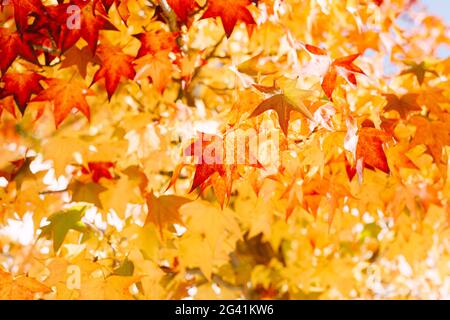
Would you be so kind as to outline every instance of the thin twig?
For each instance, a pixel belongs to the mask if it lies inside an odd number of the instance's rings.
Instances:
[[[161,0],[160,2],[160,6],[163,12],[163,14],[165,18],[168,23],[169,27],[172,32],[180,32],[177,21],[177,17],[175,13],[167,2],[166,0]],[[178,45],[183,50],[183,46],[181,34],[179,34],[176,40]]]
[[[47,190],[39,192],[40,195],[54,194],[66,192],[68,191],[68,188],[64,188],[66,189],[56,190]]]

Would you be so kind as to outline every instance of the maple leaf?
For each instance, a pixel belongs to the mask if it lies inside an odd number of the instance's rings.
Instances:
[[[384,106],[385,111],[389,111],[393,110],[397,111],[402,119],[405,119],[409,113],[409,112],[414,111],[420,111],[421,109],[420,105],[417,102],[418,94],[409,93],[399,97],[394,94],[384,94],[383,96],[387,99],[387,103],[385,107]]]
[[[314,46],[309,44],[304,44],[304,48],[310,53],[314,55],[328,56],[327,55],[327,51],[319,47]]]
[[[5,98],[0,100],[0,117],[1,115],[3,110],[5,110],[12,114],[14,117],[16,116],[14,100],[12,96],[9,96]]]
[[[140,33],[134,36],[140,41],[141,45],[138,51],[137,58],[143,57],[148,54],[156,54],[161,51],[179,52],[179,48],[176,40],[179,34],[178,32],[168,32],[162,29],[154,29],[144,33]]]
[[[128,8],[128,0],[94,0],[93,8],[95,9],[97,5],[98,2],[101,1],[107,13],[114,3],[119,14],[123,22],[127,25],[127,21],[130,15],[130,12]]]
[[[61,122],[65,119],[72,109],[75,108],[81,111],[89,121],[90,117],[90,110],[85,97],[92,94],[91,92],[83,88],[81,84],[75,81],[68,82],[64,80],[52,78],[54,79],[47,79],[44,81],[48,84],[48,88],[40,92],[36,97],[32,99],[32,102],[47,101],[52,103],[56,126],[59,126]]]
[[[196,53],[192,55],[181,55],[177,57],[176,63],[179,67],[181,72],[180,71],[181,78],[185,83],[183,84],[184,88],[188,87],[197,67],[205,62],[200,54]]]
[[[277,72],[277,67],[272,60],[266,59],[261,52],[260,54],[257,55],[241,63],[237,67],[237,71],[248,74],[252,76],[273,74]]]
[[[181,21],[186,24],[188,20],[189,15],[198,7],[196,0],[167,0],[167,2]]]
[[[129,79],[133,79],[135,76],[135,71],[133,67],[133,57],[124,53],[120,47],[107,45],[101,45],[98,49],[97,53],[102,63],[100,69],[95,74],[91,85],[103,78],[104,78],[109,101],[114,93],[122,77]]]
[[[4,74],[10,66],[15,59],[19,56],[31,62],[38,64],[38,61],[32,48],[28,41],[29,39],[26,33],[22,38],[18,32],[12,32],[6,28],[0,28],[0,71]]]
[[[85,300],[132,300],[133,296],[130,291],[130,286],[134,283],[139,281],[140,277],[126,276],[111,275],[107,277],[90,278],[82,282],[80,290],[80,299]]]
[[[416,131],[414,136],[411,142],[412,146],[423,144],[426,146],[437,164],[441,164],[442,160],[442,151],[445,146],[450,146],[450,129],[449,125],[450,117],[448,114],[442,114],[440,119],[435,121],[431,121],[424,117],[418,115],[411,118],[409,122],[416,127]]]
[[[141,196],[139,192],[138,184],[135,180],[129,179],[126,175],[119,178],[120,179],[109,180],[105,180],[102,185],[103,186],[108,188],[106,190],[101,192],[98,197],[101,204],[101,208],[108,212],[109,209],[113,209],[119,217],[125,217],[127,206],[130,203],[141,203]]]
[[[88,162],[88,167],[82,167],[82,173],[85,174],[92,174],[92,180],[96,183],[98,183],[101,178],[109,179],[109,180],[113,178],[113,177],[110,171],[110,168],[114,167],[114,163],[110,162]]]
[[[411,185],[399,184],[396,189],[395,195],[389,204],[387,208],[393,215],[394,219],[398,219],[400,214],[405,208],[412,214],[416,217],[420,217],[420,212],[419,208],[424,208],[426,213],[431,205],[439,205],[438,195],[434,187],[426,184],[419,187]]]
[[[145,224],[152,223],[158,227],[162,237],[162,231],[164,227],[177,223],[178,224],[183,224],[179,212],[179,208],[192,200],[183,197],[172,195],[164,195],[157,197],[151,191],[146,198],[147,202],[148,212]]]
[[[60,69],[68,68],[72,66],[76,66],[80,75],[84,78],[86,78],[87,72],[87,67],[90,62],[96,64],[101,64],[101,62],[97,55],[93,55],[90,48],[86,45],[81,49],[76,46],[71,47],[68,51],[65,52],[64,57],[65,57],[60,66]]]
[[[439,118],[444,114],[444,118],[448,112],[441,106],[445,106],[448,102],[448,98],[446,95],[446,91],[440,88],[427,88],[421,92],[417,102],[421,105],[425,106],[430,113],[435,114]]]
[[[198,267],[207,278],[211,279],[214,264],[226,257],[235,249],[236,242],[241,236],[235,214],[233,211],[227,208],[221,210],[216,206],[205,201],[197,200],[184,205],[180,209],[182,216],[186,218],[186,227],[188,231],[183,236],[180,242],[179,257],[181,267]]]
[[[357,81],[355,75],[356,73],[365,74],[360,68],[353,63],[361,54],[355,54],[339,58],[332,61],[328,55],[327,51],[321,48],[307,44],[299,44],[318,61],[311,64],[314,69],[318,69],[320,75],[324,75],[321,86],[327,97],[332,101],[332,94],[336,87],[337,81],[339,75],[345,78],[350,84],[356,85]],[[313,72],[317,70],[309,70]]]
[[[4,271],[0,267],[0,300],[33,300],[36,293],[48,293],[52,291],[50,288],[33,278],[26,276],[13,277],[13,275]]]
[[[372,123],[364,124],[363,123],[363,127],[358,131],[358,142],[356,148],[356,157],[357,161],[362,161],[364,167],[371,169],[378,169],[386,173],[390,172],[387,160],[386,155],[383,148],[383,144],[391,138],[388,134],[381,130],[374,128]]]
[[[292,85],[288,86],[281,90],[274,85],[273,87],[268,87],[256,85],[255,88],[262,92],[268,93],[280,91],[259,104],[249,117],[254,117],[260,115],[260,114],[269,110],[274,110],[278,115],[278,121],[283,132],[287,137],[290,117],[290,112],[295,111],[299,112],[312,121],[313,116],[304,103],[305,98],[313,94],[308,90],[297,89]]]
[[[250,152],[248,146],[246,146],[244,158],[248,156],[251,159],[242,159],[242,155],[237,155],[238,151],[237,148],[233,150],[234,154],[232,155],[227,151],[225,142],[227,135],[223,138],[221,136],[202,133],[199,133],[199,138],[195,140],[187,147],[183,151],[183,156],[187,158],[193,158],[193,163],[189,161],[179,164],[173,172],[172,178],[166,190],[175,185],[183,167],[189,164],[194,164],[195,171],[189,194],[200,187],[200,193],[210,186],[212,186],[217,199],[222,208],[223,208],[226,199],[230,198],[232,190],[233,181],[240,177],[240,172],[239,168],[243,166],[249,166],[260,169],[262,166],[254,157]],[[229,158],[233,155],[233,159]]]
[[[211,135],[200,133],[200,138],[192,143],[191,145],[184,150],[184,155],[196,158],[198,162],[195,166],[196,168],[192,184],[189,192],[192,192],[200,186],[203,191],[212,180],[217,180],[219,177],[226,178],[227,170],[224,164],[224,156],[222,147],[224,142],[222,138],[216,135]],[[204,150],[209,146],[212,146],[211,154],[205,154]],[[228,181],[227,186],[231,186],[231,181]],[[197,154],[199,149],[201,154]]]
[[[32,71],[27,71],[23,73],[9,72],[4,75],[2,79],[5,84],[4,88],[0,90],[0,99],[9,96],[13,96],[22,113],[30,99],[32,94],[37,94],[43,89],[39,82],[40,81],[45,79],[45,77]]]
[[[282,194],[280,199],[286,199],[287,203],[285,219],[288,220],[296,208],[304,202],[303,195],[303,190],[302,183],[303,183],[299,177],[295,176],[285,189]]]
[[[357,59],[360,54],[354,54],[352,55],[336,59],[332,62],[328,70],[323,79],[322,83],[322,87],[327,97],[332,101],[332,94],[335,89],[337,83],[337,79],[338,75],[342,75],[347,81],[354,85],[358,84],[354,73],[366,74],[352,62]]]
[[[251,2],[248,0],[237,0],[233,1],[223,0],[209,0],[207,9],[202,16],[201,19],[220,17],[226,34],[229,39],[235,26],[238,21],[243,21],[247,26],[256,24],[250,12],[247,8]]]
[[[43,237],[48,237],[52,239],[53,243],[53,249],[56,254],[63,243],[67,234],[71,230],[75,230],[85,234],[88,230],[87,226],[80,220],[84,215],[86,207],[73,207],[67,210],[58,212],[53,214],[48,218],[49,224],[41,228],[42,232],[40,236]]]
[[[117,31],[117,29],[107,18],[107,14],[103,4],[97,4],[94,9],[92,1],[78,0],[72,0],[71,4],[76,5],[80,8],[80,28],[69,27],[67,23],[68,18],[67,5],[69,4],[61,5],[61,12],[59,20],[62,20],[58,46],[63,53],[74,45],[82,37],[86,42],[94,55],[96,52],[98,39],[100,30],[108,30]]]
[[[40,0],[10,0],[14,8],[14,16],[18,32],[23,33],[28,25],[28,18],[30,14],[34,13],[43,16],[47,14],[45,7]]]
[[[134,272],[135,268],[134,263],[127,258],[129,257],[125,258],[121,265],[114,270],[113,275],[120,276],[132,276]]]
[[[25,35],[28,39],[28,42],[32,45],[37,57],[44,55],[44,64],[48,66],[57,58],[58,58],[60,53],[57,44],[60,35],[61,23],[66,23],[54,18],[55,16],[61,19],[60,13],[57,6],[51,5],[46,8],[47,14],[45,17],[39,16],[34,19],[32,24],[26,28],[26,33],[22,33],[23,38]]]
[[[202,193],[207,187],[212,185],[219,203],[223,206],[225,199],[231,195],[232,181],[237,177],[236,166],[232,165],[225,165],[225,156],[223,153],[224,140],[220,137],[216,135],[211,135],[200,133],[200,137],[183,150],[184,157],[192,157],[196,158],[195,163],[195,172],[189,194],[200,187]],[[182,169],[186,164],[182,163],[174,170],[171,181],[167,189],[174,185]],[[205,154],[204,150],[211,147],[211,154]]]
[[[426,63],[423,61],[419,63],[411,62],[403,62],[410,67],[406,69],[401,72],[400,75],[413,74],[416,78],[420,86],[421,85],[422,85],[424,81],[426,73],[430,73],[438,77],[439,75],[436,71],[431,69],[427,67]]]
[[[152,81],[157,91],[161,94],[163,93],[166,87],[171,80],[171,76],[173,67],[167,51],[161,51],[155,54],[148,54],[136,60],[135,61],[137,71],[135,79],[138,80],[144,78],[151,78]]]

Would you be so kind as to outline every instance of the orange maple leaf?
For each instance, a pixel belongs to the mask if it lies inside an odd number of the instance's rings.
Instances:
[[[23,112],[32,94],[36,94],[40,92],[44,88],[40,85],[39,81],[45,79],[45,77],[32,71],[27,71],[23,73],[9,72],[3,76],[4,88],[0,90],[0,99],[9,96],[13,96],[20,110]]]
[[[16,116],[15,108],[14,101],[14,100],[12,96],[9,96],[5,98],[0,100],[0,117],[1,115],[3,110],[5,110],[12,114],[15,118]]]
[[[179,208],[192,200],[183,197],[172,195],[163,195],[157,198],[151,191],[146,198],[148,210],[148,214],[144,224],[150,223],[154,223],[159,229],[161,234],[164,227],[171,224],[183,224],[179,212]]]
[[[358,84],[357,83],[355,73],[366,74],[360,68],[352,62],[357,59],[360,54],[355,54],[337,59],[332,62],[328,70],[323,79],[322,83],[322,87],[324,91],[328,98],[332,101],[332,94],[335,89],[338,75],[342,75],[347,81],[354,85]]]
[[[137,71],[135,79],[138,80],[144,78],[151,78],[152,81],[157,91],[162,94],[164,90],[168,84],[171,80],[172,71],[173,67],[167,51],[161,51],[155,54],[148,54],[134,61],[138,70]]]
[[[450,116],[446,113],[441,113],[441,119],[432,121],[425,117],[418,115],[414,116],[410,119],[410,123],[416,127],[416,132],[411,142],[412,146],[423,144],[427,147],[429,152],[433,157],[437,164],[446,163],[443,160],[443,152],[444,147],[450,145]]]
[[[88,45],[86,45],[81,49],[76,46],[74,46],[67,51],[64,55],[65,58],[60,65],[60,69],[68,68],[72,66],[77,66],[78,71],[82,78],[86,78],[87,72],[88,63],[92,62],[100,65],[101,61],[97,55],[93,55]]]
[[[425,79],[425,77],[426,73],[430,73],[437,77],[439,75],[436,71],[431,69],[427,67],[426,63],[422,61],[421,63],[409,62],[403,62],[410,67],[404,70],[399,74],[402,75],[411,74],[415,76],[420,86],[421,85],[422,85]]]
[[[324,56],[329,58],[321,61],[320,66],[326,68],[326,72],[323,78],[321,86],[327,97],[333,102],[332,94],[336,87],[337,83],[337,79],[339,75],[345,78],[350,84],[356,85],[357,83],[355,73],[364,74],[364,71],[353,63],[360,55],[359,53],[339,58],[332,61],[328,56],[327,51],[321,48],[312,45],[306,44],[302,44],[302,46],[306,51],[312,55],[317,56]]]
[[[51,292],[51,289],[35,279],[25,276],[14,277],[9,273],[5,272],[0,269],[0,300],[32,300],[36,293],[47,293]]]
[[[387,100],[386,106],[384,107],[385,111],[389,111],[393,110],[397,111],[402,119],[406,118],[410,111],[417,111],[422,110],[420,106],[417,102],[418,94],[409,93],[399,97],[394,94],[384,94],[384,96]]]
[[[201,193],[211,185],[220,205],[223,207],[225,200],[230,198],[232,190],[233,181],[241,177],[239,168],[242,164],[238,163],[237,147],[234,151],[232,162],[229,158],[232,154],[227,154],[226,145],[226,138],[216,135],[200,133],[199,138],[191,143],[188,147],[183,150],[184,157],[191,157],[194,159],[195,173],[189,193],[199,188]],[[183,167],[193,162],[184,162],[177,166],[173,173],[171,181],[167,189],[175,185]],[[262,165],[250,154],[250,150],[246,147],[245,153],[250,159],[245,160],[242,165],[248,165],[255,168],[262,168]]]
[[[141,45],[138,52],[137,57],[138,58],[142,57],[148,54],[156,54],[161,51],[166,51],[179,52],[179,48],[176,40],[178,36],[178,32],[168,32],[164,30],[160,29],[156,29],[144,33],[140,33],[134,36],[136,38],[141,42]]]
[[[86,100],[86,95],[92,95],[92,91],[85,89],[83,84],[73,80],[69,82],[64,80],[52,78],[44,80],[48,85],[48,87],[39,93],[36,97],[32,99],[32,102],[47,101],[51,102],[53,106],[53,111],[55,119],[55,123],[57,127],[67,116],[73,108],[80,110],[85,115],[88,120],[90,119],[90,110]]]
[[[283,90],[279,88],[275,84],[271,87],[258,85],[254,85],[255,88],[264,93],[275,93],[273,95],[259,104],[251,114],[249,117],[254,117],[260,115],[260,114],[269,110],[274,110],[278,115],[279,125],[286,137],[288,134],[288,129],[291,111],[295,111],[299,112],[309,119],[313,120],[313,116],[309,110],[304,104],[300,95],[293,97],[298,93],[302,94],[308,92],[307,90],[303,90],[292,88],[287,88]]]

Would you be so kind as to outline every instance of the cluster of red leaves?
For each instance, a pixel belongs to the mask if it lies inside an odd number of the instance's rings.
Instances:
[[[226,199],[230,198],[234,181],[241,177],[241,167],[250,166],[258,168],[262,168],[262,166],[246,148],[242,164],[237,161],[237,150],[232,149],[233,154],[227,149],[226,140],[226,133],[223,137],[215,135],[200,133],[199,138],[195,140],[187,147],[183,151],[183,155],[186,161],[180,164],[175,170],[170,183],[167,189],[175,185],[183,167],[193,164],[195,168],[194,178],[189,192],[192,192],[199,188],[201,193],[207,188],[211,186],[221,206],[223,207]]]
[[[125,25],[129,17],[128,0],[78,0],[60,1],[56,4],[45,5],[41,0],[12,0],[0,5],[3,14],[15,21],[16,30],[4,27],[0,29],[0,69],[2,74],[1,81],[4,86],[0,90],[0,106],[15,115],[15,108],[9,97],[13,97],[22,114],[30,101],[51,101],[56,127],[64,120],[73,108],[79,109],[89,120],[89,106],[85,98],[91,93],[83,83],[56,79],[47,79],[38,73],[29,71],[23,73],[7,72],[12,63],[19,57],[32,63],[39,67],[42,60],[46,66],[51,66],[57,61],[63,61],[62,67],[73,65],[74,55],[81,54],[87,56],[89,62],[97,63],[99,67],[90,86],[104,78],[107,95],[110,100],[122,79],[137,80],[150,78],[158,92],[162,93],[171,79],[174,69],[173,64],[179,64],[184,60],[180,57],[174,60],[169,57],[170,52],[181,55],[177,42],[178,32],[170,32],[162,30],[152,30],[135,36],[142,43],[136,57],[125,53],[122,47],[99,43],[100,32],[104,30],[117,31],[116,27],[110,21],[108,15],[110,9],[114,4]],[[250,26],[256,23],[247,7],[252,3],[248,0],[230,1],[218,0],[209,0],[200,19],[220,17],[227,36],[230,36],[237,22],[241,21]],[[188,20],[199,8],[195,0],[173,0],[168,2],[178,18],[178,23],[188,24]],[[87,42],[87,48],[80,50],[75,45],[81,38]],[[83,79],[86,75],[86,64],[79,70]],[[78,12],[80,20],[76,20]],[[45,90],[42,83],[46,84]]]

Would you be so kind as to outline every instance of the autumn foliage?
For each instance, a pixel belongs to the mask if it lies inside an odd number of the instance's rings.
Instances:
[[[2,0],[0,10],[0,299],[238,299],[450,298],[450,218],[450,59],[441,54],[450,43],[448,26],[441,19],[427,13],[421,1],[407,0],[58,0]]]

